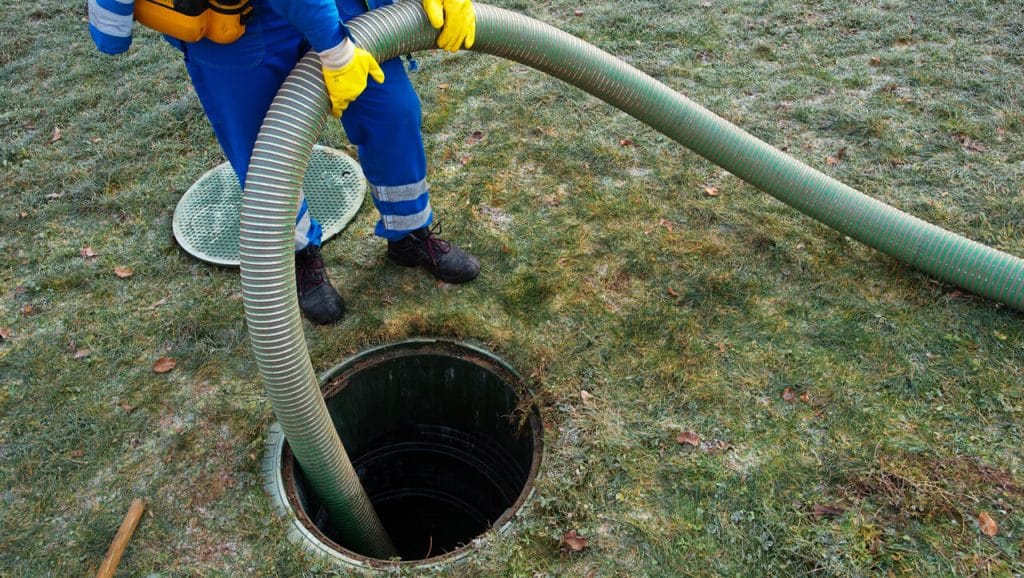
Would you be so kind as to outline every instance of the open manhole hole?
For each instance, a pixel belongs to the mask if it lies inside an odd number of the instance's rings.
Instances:
[[[321,378],[325,400],[334,424],[370,499],[403,560],[401,564],[428,566],[460,559],[471,551],[473,540],[487,532],[504,530],[530,495],[542,458],[542,428],[539,414],[530,404],[523,382],[511,367],[489,352],[467,344],[428,339],[416,339],[365,350],[332,369]],[[292,537],[310,549],[347,564],[369,568],[386,563],[349,549],[336,532],[326,512],[307,483],[276,423],[271,429],[264,465],[266,487],[279,511],[290,518]]]

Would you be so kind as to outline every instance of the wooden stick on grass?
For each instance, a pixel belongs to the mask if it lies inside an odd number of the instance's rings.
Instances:
[[[125,549],[136,528],[144,509],[144,502],[140,499],[135,497],[113,540],[96,575],[97,578],[109,578],[113,576]]]

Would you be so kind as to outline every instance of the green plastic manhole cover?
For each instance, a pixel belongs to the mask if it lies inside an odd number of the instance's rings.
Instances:
[[[239,235],[242,192],[232,167],[227,163],[223,163],[205,174],[185,192],[176,207],[173,219],[173,230],[175,238],[185,251],[203,261],[220,265],[239,266]],[[302,187],[312,215],[322,224],[324,242],[340,232],[356,214],[365,196],[365,179],[359,166],[353,159],[337,150],[318,145],[314,147]]]

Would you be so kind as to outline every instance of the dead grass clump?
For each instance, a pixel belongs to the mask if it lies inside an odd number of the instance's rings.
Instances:
[[[950,519],[961,521],[972,519],[982,505],[992,505],[1008,510],[1024,507],[1024,485],[1005,470],[982,463],[978,459],[962,456],[944,458],[906,452],[900,452],[893,455],[879,456],[873,465],[853,471],[845,486],[849,496],[857,500],[869,500],[882,507],[894,518],[923,520]]]

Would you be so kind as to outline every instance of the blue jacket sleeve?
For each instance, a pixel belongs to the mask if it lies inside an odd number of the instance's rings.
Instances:
[[[269,0],[269,4],[274,11],[302,33],[309,42],[314,50],[320,52],[334,47],[341,43],[343,39],[349,36],[349,32],[342,23],[334,0]]]

